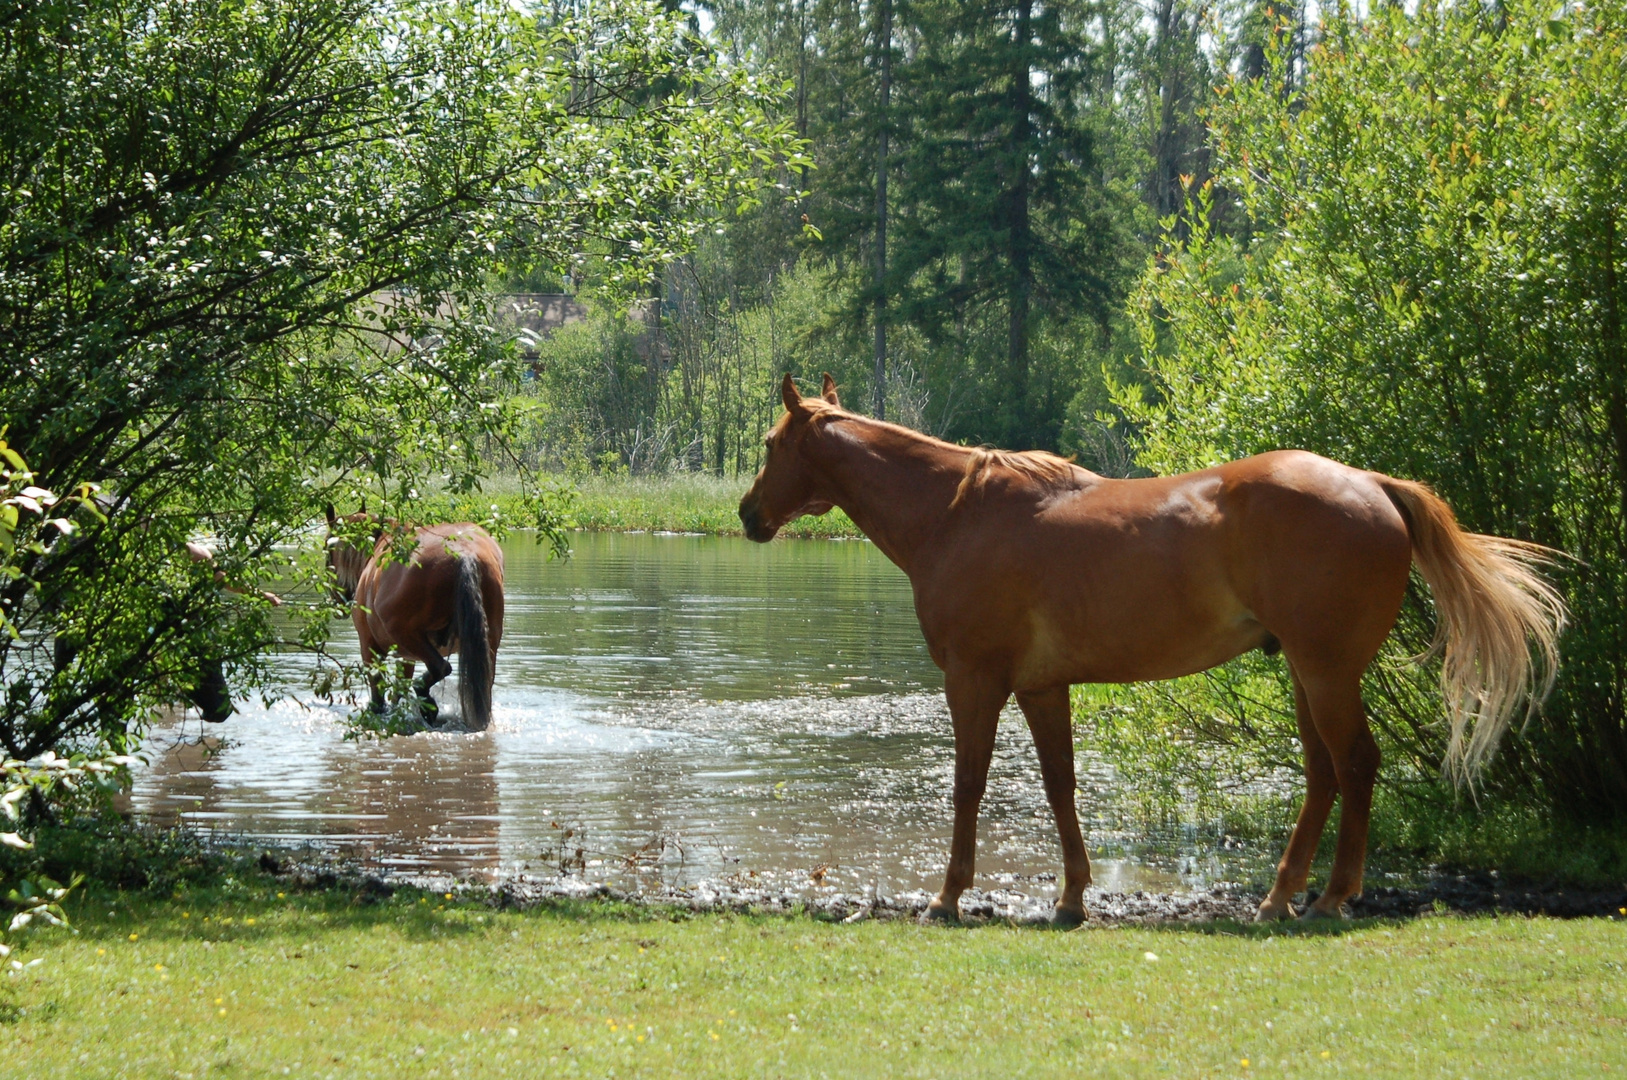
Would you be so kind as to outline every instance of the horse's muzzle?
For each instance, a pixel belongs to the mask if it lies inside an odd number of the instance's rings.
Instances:
[[[744,499],[739,508],[739,516],[742,523],[744,536],[752,541],[762,543],[773,539],[779,529],[766,526],[762,521],[759,509],[756,505],[749,505]]]

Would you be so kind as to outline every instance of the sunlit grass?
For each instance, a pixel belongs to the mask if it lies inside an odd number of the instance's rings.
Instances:
[[[715,535],[741,535],[738,505],[752,477],[724,478],[703,474],[673,474],[658,477],[590,476],[576,481],[572,515],[576,526],[586,530],[691,532]],[[854,538],[862,535],[841,510],[835,509],[823,516],[802,518],[783,529],[781,535],[794,538]],[[516,496],[500,476],[482,499],[498,506],[513,520],[523,520]]]
[[[679,474],[658,478],[594,477],[581,482],[575,517],[581,528],[619,530],[638,529],[740,535],[741,529],[737,506],[751,482],[751,477],[723,478],[699,474]],[[862,535],[841,510],[834,510],[823,516],[802,518],[786,527],[781,534],[790,537],[825,537]]]
[[[157,903],[104,896],[75,905],[77,933],[38,938],[25,955],[45,962],[8,981],[1,1037],[13,1076],[391,1075],[489,1077],[559,1075],[726,1076],[1279,1076],[1603,1076],[1627,1067],[1627,922],[1442,918],[1305,933],[1244,928],[1052,931],[999,925],[954,929],[899,923],[833,925],[804,918],[680,916],[610,905],[569,905],[526,913],[503,912],[436,894],[403,893],[376,905],[356,905],[346,892],[282,895],[256,883]]]

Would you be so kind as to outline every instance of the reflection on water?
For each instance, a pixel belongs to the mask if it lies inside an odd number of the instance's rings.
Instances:
[[[345,742],[338,721],[346,709],[293,693],[268,708],[251,702],[223,728],[225,746],[199,744],[197,721],[157,731],[132,800],[150,818],[289,842],[306,842],[389,869],[481,873],[568,868],[597,880],[675,884],[732,876],[787,885],[892,889],[936,886],[947,854],[953,749],[938,676],[920,640],[906,579],[869,544],[808,541],[758,546],[728,538],[581,533],[571,562],[550,562],[523,537],[507,544],[507,616],[492,729],[478,735],[430,733],[381,741]],[[1017,712],[1003,720],[981,828],[979,878],[1051,873],[1060,859],[1033,749]],[[1097,883],[1108,888],[1165,888],[1219,871],[1165,848],[1162,860],[1097,860]],[[1082,759],[1083,810],[1095,844],[1124,840],[1111,829],[1111,774]],[[302,660],[289,659],[288,686],[299,687]],[[354,649],[348,629],[335,640]]]

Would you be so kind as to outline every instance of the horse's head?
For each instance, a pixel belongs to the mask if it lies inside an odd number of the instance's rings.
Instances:
[[[834,503],[825,495],[819,472],[810,464],[807,454],[811,442],[819,437],[818,417],[840,407],[834,380],[826,373],[821,398],[803,399],[788,373],[782,383],[782,398],[787,411],[765,438],[766,451],[764,465],[740,503],[739,513],[746,537],[759,543],[771,540],[785,523],[807,514],[819,515],[828,512]]]
[[[372,523],[375,543],[381,530],[376,518],[364,511],[339,519],[336,515],[330,503],[326,508],[328,535],[326,539],[327,560],[334,577],[334,598],[346,604],[351,604],[363,570],[372,555],[372,551],[359,548],[347,538],[346,533],[354,534],[354,529],[342,529],[341,524],[353,526],[361,522]]]

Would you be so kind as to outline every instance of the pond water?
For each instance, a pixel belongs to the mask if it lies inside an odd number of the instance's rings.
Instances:
[[[573,537],[574,558],[552,562],[524,535],[507,542],[507,625],[497,665],[494,724],[481,734],[431,733],[346,742],[341,719],[352,706],[321,701],[303,690],[309,659],[282,659],[289,693],[269,706],[247,701],[227,724],[204,733],[195,719],[156,730],[132,794],[133,809],[152,820],[313,847],[391,871],[487,875],[571,871],[625,887],[731,879],[790,888],[937,888],[948,849],[953,744],[939,676],[921,640],[906,579],[868,542],[788,541],[761,546],[733,538],[587,532]],[[1002,724],[980,831],[979,884],[1002,882],[1042,894],[1060,862],[1034,752],[1018,712],[1009,708]],[[1109,889],[1168,889],[1213,878],[1221,865],[1194,836],[1132,837],[1117,827],[1111,769],[1080,755],[1082,807],[1096,861],[1096,884]],[[356,654],[349,625],[335,629],[335,652]],[[436,692],[455,711],[455,679]]]

